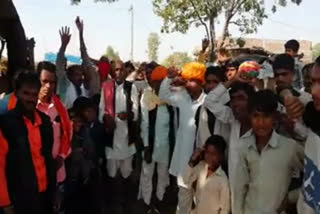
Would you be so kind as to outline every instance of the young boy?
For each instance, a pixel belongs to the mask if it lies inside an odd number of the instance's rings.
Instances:
[[[303,64],[299,59],[298,57],[298,53],[300,48],[300,45],[298,41],[293,39],[288,41],[287,41],[285,45],[284,44],[285,49],[285,53],[289,55],[294,58],[294,76],[293,87],[299,90],[303,87],[303,76],[302,72]]]
[[[249,214],[264,213],[280,213],[286,209],[285,204],[291,199],[291,195],[287,193],[289,187],[293,170],[302,168],[304,153],[303,148],[293,141],[276,133],[274,129],[274,124],[278,103],[277,98],[272,91],[267,90],[263,90],[256,93],[249,101],[249,110],[253,136],[247,139],[247,145],[244,146],[240,155],[238,167],[236,168],[237,178],[234,195],[235,196],[233,213]]]
[[[187,167],[183,178],[185,182],[191,185],[196,181],[196,214],[230,214],[230,193],[228,181],[227,177],[221,166],[226,147],[225,140],[221,136],[213,135],[208,138],[204,146],[204,151],[196,150],[193,154],[189,162],[189,166]]]

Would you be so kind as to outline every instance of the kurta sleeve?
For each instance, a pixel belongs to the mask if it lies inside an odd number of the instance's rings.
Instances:
[[[216,88],[211,91],[206,97],[203,105],[212,112],[215,116],[220,122],[229,124],[235,121],[234,116],[232,111],[230,107],[226,106],[221,100],[223,100],[223,97],[227,92],[228,94],[227,90],[223,84],[219,84]]]
[[[6,158],[8,151],[8,144],[6,140],[3,136],[1,132],[0,133],[0,207],[2,207],[9,206],[11,203],[9,196],[7,184],[6,171]]]
[[[231,204],[230,189],[229,184],[227,178],[225,182],[222,182],[220,196],[220,214],[229,214],[231,210]]]
[[[188,95],[185,90],[185,89],[180,90],[182,91],[174,91],[170,90],[170,86],[172,79],[167,78],[162,81],[160,89],[159,94],[160,99],[166,102],[172,106],[177,107],[181,107],[179,106],[183,105],[185,97]]]
[[[141,138],[143,139],[143,143],[145,147],[148,147],[149,145],[149,131],[148,133],[149,127],[149,112],[145,104],[145,100],[144,102],[145,97],[145,93],[144,92],[141,98]]]
[[[195,182],[197,179],[199,175],[200,170],[203,168],[203,164],[200,162],[197,166],[193,167],[193,168],[188,165],[187,166],[185,169],[185,171],[183,175],[183,179],[184,183],[188,186],[192,186],[193,182]]]

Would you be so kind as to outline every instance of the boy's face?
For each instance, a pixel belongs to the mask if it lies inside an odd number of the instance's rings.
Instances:
[[[277,86],[278,87],[283,88],[287,88],[292,86],[293,80],[293,71],[291,71],[287,69],[279,69],[275,70],[275,78]]]
[[[226,75],[228,80],[230,80],[237,74],[237,70],[236,67],[227,67]]]
[[[221,82],[217,76],[213,74],[211,74],[207,76],[206,79],[205,88],[205,92],[208,93],[212,90],[217,87],[220,82]]]
[[[85,109],[83,112],[83,117],[85,118],[86,122],[89,122],[90,123],[95,121],[96,119],[96,109],[95,111],[94,107],[92,107]]]
[[[209,166],[213,168],[217,168],[221,163],[222,159],[222,155],[214,146],[210,145],[208,146],[207,146],[204,152],[204,159]]]
[[[297,54],[298,53],[293,50],[289,48],[286,48],[285,51],[285,53],[293,57],[295,57]]]
[[[313,99],[315,109],[320,112],[320,66],[315,66],[310,74],[311,78],[311,92]]]
[[[79,132],[81,129],[84,123],[82,119],[83,118],[78,117],[74,117],[72,120],[73,124],[73,129],[75,133]]]
[[[232,111],[236,119],[241,122],[246,120],[248,117],[248,96],[243,90],[239,90],[232,94],[231,95],[231,103],[230,101]]]
[[[254,110],[251,114],[250,117],[251,121],[252,129],[255,135],[259,137],[265,137],[270,136],[273,130],[274,119],[273,115],[268,114]]]

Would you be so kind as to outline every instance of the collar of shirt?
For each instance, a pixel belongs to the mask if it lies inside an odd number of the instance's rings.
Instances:
[[[264,148],[270,147],[274,149],[276,149],[277,148],[279,144],[278,140],[279,136],[276,132],[277,131],[273,131],[273,132],[270,139],[269,140],[266,147]],[[249,145],[248,143],[248,148],[252,148],[256,150],[257,150],[256,141],[254,136],[254,140],[250,141]]]
[[[54,107],[54,104],[52,99],[51,98],[50,103],[48,103],[42,102],[39,98],[38,100],[38,104],[37,105],[39,106],[49,108],[47,109]]]
[[[223,176],[224,173],[220,165],[212,174],[213,175],[219,176]],[[205,165],[206,171],[210,170],[209,169],[209,166],[206,162]]]
[[[205,97],[206,96],[204,92],[202,90],[202,92],[198,99],[196,100],[191,101],[194,103],[202,103]]]

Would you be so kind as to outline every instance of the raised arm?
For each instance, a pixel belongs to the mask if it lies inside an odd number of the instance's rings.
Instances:
[[[5,47],[5,40],[0,39],[1,43],[0,52],[0,59],[1,61],[3,51]]]
[[[57,55],[56,64],[57,68],[57,72],[58,80],[63,79],[61,78],[66,77],[66,63],[65,52],[67,47],[69,43],[71,38],[70,29],[69,27],[62,27],[59,31],[61,41],[61,45],[59,51]]]
[[[83,31],[84,33],[84,27],[83,20],[81,20],[78,16],[75,22],[79,32],[80,45],[80,49],[82,60],[82,65],[84,68],[84,76],[85,78],[84,85],[87,90],[89,90],[89,95],[92,96],[99,93],[100,91],[100,80],[96,65],[95,64],[89,56],[87,52],[87,49],[84,40]]]

